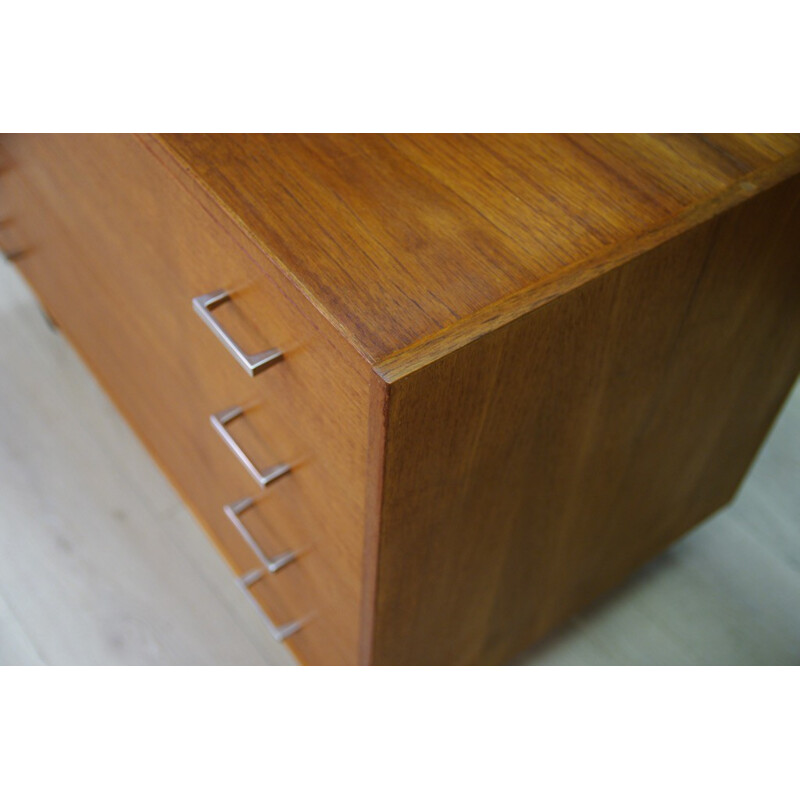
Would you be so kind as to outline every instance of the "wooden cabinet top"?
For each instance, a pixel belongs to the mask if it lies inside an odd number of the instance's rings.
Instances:
[[[395,379],[648,249],[800,170],[800,136],[793,134],[679,135],[168,135],[157,136],[155,143],[165,148],[218,200],[266,254],[387,380]]]

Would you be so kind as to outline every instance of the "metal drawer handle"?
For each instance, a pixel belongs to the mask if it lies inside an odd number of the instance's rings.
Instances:
[[[291,467],[287,464],[281,463],[268,468],[263,471],[258,469],[252,461],[244,452],[225,427],[227,423],[240,416],[244,413],[243,409],[237,406],[210,416],[210,421],[213,427],[238,459],[262,488],[290,471]]]
[[[230,294],[225,290],[218,290],[213,292],[193,298],[192,303],[195,311],[242,367],[252,376],[262,371],[282,357],[282,352],[275,348],[251,355],[246,354],[233,340],[214,318],[211,312],[215,307],[231,299]]]
[[[270,618],[250,591],[250,587],[264,575],[264,571],[259,568],[237,578],[237,583],[256,608],[261,616],[269,632],[276,641],[281,642],[288,637],[300,630],[306,622],[308,618],[298,620],[282,625],[276,625]]]
[[[240,514],[251,507],[254,502],[252,498],[247,497],[234,503],[223,506],[223,511],[238,532],[269,573],[274,573],[294,560],[297,554],[293,551],[287,551],[273,558],[268,557],[262,550],[240,518]]]

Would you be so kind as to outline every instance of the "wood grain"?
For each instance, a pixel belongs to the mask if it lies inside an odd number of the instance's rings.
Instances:
[[[46,137],[11,138],[7,145],[17,165],[6,187],[31,253],[21,265],[47,307],[110,390],[119,405],[240,574],[258,565],[222,513],[222,506],[248,495],[259,500],[245,520],[268,553],[293,548],[304,552],[298,561],[255,585],[254,593],[278,622],[313,614],[312,622],[288,642],[301,660],[316,663],[353,663],[358,651],[369,368],[278,275],[266,275],[271,265],[254,262],[225,229],[205,212],[141,142],[129,137]],[[215,313],[240,341],[253,350],[265,344],[282,346],[287,357],[255,380],[245,374],[192,312],[191,297],[221,287],[234,290],[235,300]],[[294,470],[262,493],[209,426],[209,414],[237,404],[248,407],[246,417],[231,428],[259,464],[288,459]]]
[[[163,135],[162,141],[345,337],[373,364],[405,358],[402,351],[431,336],[450,341],[449,330],[477,315],[474,338],[491,329],[492,307],[517,297],[512,318],[504,305],[503,323],[529,310],[538,300],[540,290],[551,296],[572,289],[575,274],[619,256],[629,261],[640,237],[663,230],[662,239],[670,238],[761,187],[762,174],[777,167],[782,174],[800,171],[800,138],[796,135],[503,135],[385,135]],[[395,374],[404,374],[442,355],[440,349],[410,353],[408,367],[391,366]]]
[[[264,635],[263,622],[232,581],[230,570],[177,495],[63,336],[49,328],[19,272],[0,260],[0,482],[0,664],[115,665],[250,665],[295,663],[288,651]]]
[[[293,474],[268,488],[246,520],[265,549],[303,548],[300,561],[258,585],[254,593],[278,622],[312,613],[313,621],[289,643],[302,662],[314,663],[494,663],[507,658],[612,586],[732,496],[800,364],[797,310],[800,293],[800,136],[760,135],[466,136],[10,136],[0,209],[2,240],[22,247],[21,268],[239,572],[256,564],[221,512],[222,505],[258,490],[208,425],[208,414],[236,404],[248,408],[234,431],[258,463],[290,460]],[[277,344],[287,358],[255,380],[246,376],[191,312],[190,297],[219,288],[232,290],[235,300],[214,313],[250,351]]]
[[[0,664],[281,664],[293,662],[287,651],[266,637],[255,611],[231,582],[230,570],[66,340],[48,329],[17,269],[0,260],[0,497]],[[800,513],[800,384],[794,391],[733,504],[643,568],[604,601],[580,614],[560,631],[514,661],[519,664],[800,664],[800,538],[797,534]]]
[[[497,663],[502,661],[620,582],[632,570],[730,500],[800,368],[800,268],[800,178],[795,178],[562,296],[389,386],[372,661],[385,664]]]

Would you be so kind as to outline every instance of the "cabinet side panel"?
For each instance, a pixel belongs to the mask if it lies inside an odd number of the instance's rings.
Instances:
[[[389,399],[373,659],[380,664],[500,663],[624,579],[632,570],[731,499],[800,369],[800,180],[795,178],[676,238],[391,385]]]

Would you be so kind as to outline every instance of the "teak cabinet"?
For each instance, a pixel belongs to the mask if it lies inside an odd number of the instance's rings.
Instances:
[[[304,662],[315,664],[461,664],[502,662],[605,592],[732,497],[800,368],[800,137],[793,135],[364,135],[6,135],[1,138],[0,237],[56,322],[74,343],[214,539],[246,591],[266,613],[267,627]]]

